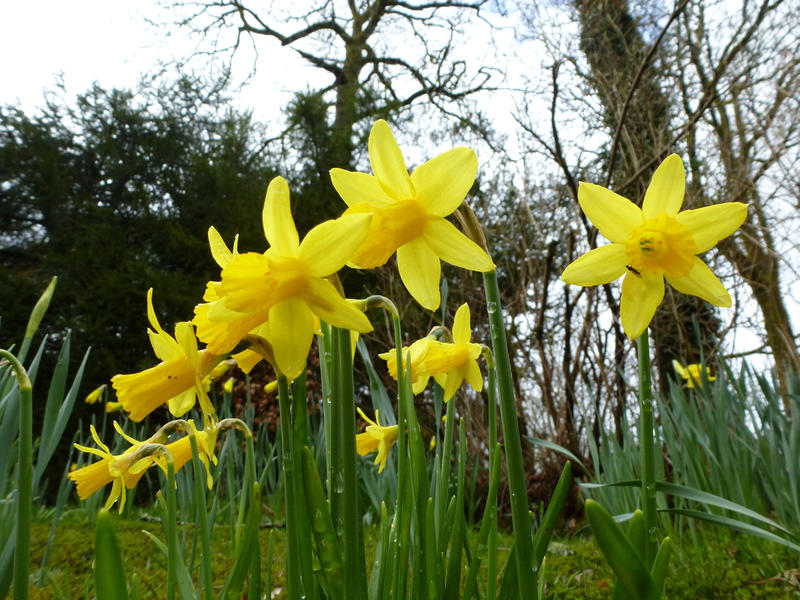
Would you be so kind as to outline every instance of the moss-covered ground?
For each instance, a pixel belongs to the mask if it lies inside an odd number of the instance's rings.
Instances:
[[[737,600],[742,599],[800,599],[800,557],[788,550],[755,539],[723,533],[708,536],[701,542],[690,543],[687,536],[674,556],[666,590],[668,598]],[[49,559],[46,585],[38,588],[39,569],[50,532],[50,522],[34,522],[32,531],[31,578],[30,596],[32,600],[57,598],[92,599],[93,527],[83,522],[66,520],[59,525]],[[577,535],[558,538],[551,544],[545,566],[546,599],[603,599],[612,597],[613,576],[590,537]],[[120,520],[115,521],[129,583],[138,586],[143,600],[164,598],[165,561],[157,546],[142,530],[162,538],[160,523],[145,520]],[[271,581],[273,598],[283,598],[284,531],[280,529],[261,531],[263,576],[267,575],[267,548],[270,535],[272,539]],[[216,528],[213,540],[214,581],[221,584],[232,562],[230,534],[228,528]],[[502,561],[507,554],[509,539],[505,537],[500,540]],[[191,549],[191,532],[187,537]]]

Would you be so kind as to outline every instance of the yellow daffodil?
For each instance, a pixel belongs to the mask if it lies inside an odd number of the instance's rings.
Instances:
[[[201,341],[207,342],[209,351],[226,354],[248,333],[261,326],[273,350],[278,369],[291,380],[303,371],[314,334],[314,315],[335,326],[364,333],[373,329],[363,313],[349,304],[325,278],[339,270],[350,258],[367,235],[370,215],[360,214],[347,215],[320,224],[310,230],[301,243],[291,215],[288,185],[282,177],[275,177],[268,187],[262,215],[264,231],[270,247],[264,254],[246,253],[233,255],[222,270],[221,283],[207,288],[206,303],[195,308],[195,321]]]
[[[80,500],[85,499],[96,491],[104,487],[109,483],[113,483],[111,492],[105,504],[106,511],[119,499],[120,501],[119,510],[120,514],[124,508],[126,497],[126,489],[131,489],[135,487],[147,468],[152,462],[152,457],[147,457],[140,460],[133,460],[132,453],[143,443],[128,438],[133,444],[123,453],[119,455],[113,455],[108,447],[101,442],[93,424],[90,428],[92,437],[98,448],[85,447],[79,444],[74,444],[78,450],[100,456],[101,460],[70,472],[67,477],[76,483],[77,490]]]
[[[273,394],[277,392],[278,390],[278,381],[276,380],[272,380],[264,385],[264,391],[268,394]]]
[[[223,391],[228,394],[231,394],[233,390],[234,380],[233,376],[232,378],[227,379],[223,384]]]
[[[427,354],[429,344],[435,340],[426,337],[422,339],[417,340],[407,347],[402,347],[401,354],[403,357],[404,368],[407,369],[409,361],[411,366],[411,376],[412,390],[414,394],[420,394],[425,388],[429,380],[430,376],[425,367],[424,360]],[[397,367],[396,352],[394,348],[377,356],[387,362],[387,369],[390,375],[393,379],[397,380]]]
[[[688,388],[692,389],[703,385],[703,381],[701,377],[702,369],[702,365],[695,363],[689,364],[685,367],[680,364],[677,360],[673,360],[672,363],[674,369],[679,376],[685,380]],[[715,380],[716,378],[711,375],[710,367],[706,366],[705,369],[705,373],[706,379],[710,382]]]
[[[93,404],[98,401],[106,388],[106,384],[102,384],[86,396],[85,401],[88,404]]]
[[[435,310],[440,304],[439,282],[441,270],[441,260],[466,269],[484,272],[493,270],[495,266],[489,256],[445,218],[457,209],[473,184],[477,170],[477,158],[473,150],[462,147],[452,149],[421,165],[409,176],[401,151],[386,121],[380,120],[373,125],[369,140],[369,152],[373,175],[337,169],[331,169],[332,184],[349,208],[345,214],[369,213],[373,215],[368,236],[352,258],[352,263],[359,268],[372,268],[383,265],[396,250],[401,279],[411,295],[425,308]]]
[[[181,322],[176,325],[174,338],[161,328],[153,308],[151,287],[147,295],[147,311],[151,329],[147,329],[155,355],[163,361],[158,365],[139,373],[115,375],[111,380],[120,402],[133,421],[140,421],[166,401],[171,413],[178,417],[191,410],[197,398],[205,415],[215,412],[206,392],[207,384],[204,380],[220,357],[206,350],[199,350],[191,322]]]
[[[208,488],[211,489],[213,485],[210,463],[217,464],[217,458],[215,454],[217,434],[217,423],[212,421],[203,429],[198,431],[193,421],[189,419],[188,424],[195,436],[198,453],[198,457],[205,467]],[[190,437],[188,434],[166,445],[172,456],[174,465],[174,469],[176,473],[191,460],[192,454]],[[166,464],[162,458],[154,458],[155,462],[166,472]]]
[[[364,432],[356,435],[356,449],[359,455],[363,456],[377,450],[377,454],[374,464],[379,465],[379,474],[383,471],[385,467],[389,452],[398,439],[398,425],[382,426],[378,424],[379,416],[379,411],[375,410],[375,421],[370,420],[363,412],[359,407],[357,410],[363,419],[369,423]]]
[[[105,406],[105,412],[108,413],[120,412],[124,410],[121,402],[112,401],[108,401]]]
[[[562,274],[563,282],[584,286],[607,284],[624,274],[620,311],[622,326],[629,338],[637,338],[645,331],[664,295],[664,277],[677,291],[697,296],[718,306],[731,306],[730,296],[719,280],[697,255],[710,249],[741,226],[747,216],[747,204],[734,202],[725,203],[679,212],[685,192],[685,170],[680,157],[674,154],[667,157],[655,171],[640,208],[629,200],[597,185],[581,182],[578,197],[581,207],[588,218],[611,243],[592,250],[569,265]]]
[[[470,342],[471,334],[469,306],[465,303],[460,306],[455,314],[452,332],[454,343],[446,343],[438,341],[430,341],[428,351],[423,360],[424,369],[434,377],[437,382],[444,390],[444,401],[447,402],[453,396],[465,379],[475,391],[482,391],[483,377],[476,360],[482,354],[482,348],[480,344]]]

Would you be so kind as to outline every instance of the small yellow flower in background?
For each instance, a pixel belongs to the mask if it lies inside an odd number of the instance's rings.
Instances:
[[[274,380],[269,382],[264,386],[264,390],[267,394],[271,394],[275,393],[278,389],[278,381]]]
[[[437,441],[436,437],[434,435],[430,440],[429,445],[429,449],[430,451],[434,451],[436,447]]]
[[[380,426],[377,421],[379,420],[379,411],[375,410],[375,421],[370,420],[359,407],[356,409],[364,420],[368,422],[365,432],[356,435],[356,449],[358,454],[363,456],[377,450],[377,454],[374,464],[379,465],[379,474],[383,471],[385,467],[389,452],[398,439],[398,426]]]
[[[90,428],[92,437],[98,448],[85,447],[79,444],[73,444],[78,450],[99,456],[102,460],[70,472],[67,477],[76,483],[79,498],[83,500],[109,483],[113,483],[111,492],[105,504],[105,509],[109,510],[118,499],[120,501],[119,512],[123,510],[126,498],[126,489],[131,489],[135,487],[147,468],[153,462],[150,457],[133,462],[126,457],[143,443],[126,437],[133,445],[120,455],[113,455],[108,447],[101,442],[93,424]]]
[[[199,350],[191,322],[181,322],[175,325],[175,337],[171,336],[161,328],[153,308],[151,287],[147,295],[147,313],[152,329],[147,329],[155,355],[163,361],[157,366],[135,374],[122,374],[112,377],[111,382],[124,409],[129,412],[132,420],[138,422],[164,403],[168,403],[169,410],[177,418],[193,408],[196,398],[205,414],[213,414],[214,410],[206,392],[207,384],[204,380],[220,357],[206,350]]]
[[[701,377],[702,365],[695,363],[689,364],[685,367],[680,364],[677,360],[673,360],[672,363],[674,369],[679,376],[685,380],[688,388],[692,389],[696,387],[702,387],[703,381]],[[715,380],[716,378],[711,375],[710,367],[706,366],[705,371],[706,379],[710,382]]]
[[[121,402],[110,401],[105,404],[105,412],[108,413],[120,412],[124,410]]]
[[[452,331],[454,343],[447,343],[436,341],[431,341],[428,346],[428,351],[423,361],[425,370],[431,375],[444,390],[444,401],[447,402],[453,396],[465,379],[475,391],[480,392],[483,386],[483,376],[477,363],[478,358],[482,352],[482,348],[480,344],[470,342],[471,334],[469,306],[465,303],[460,306],[455,314]]]
[[[105,383],[94,390],[86,396],[85,401],[89,405],[96,403],[100,398],[107,386]]]
[[[324,222],[310,230],[301,243],[291,214],[288,185],[282,177],[276,177],[269,184],[262,214],[264,232],[270,247],[264,254],[248,253],[233,255],[222,270],[221,282],[207,288],[205,303],[196,307],[194,320],[201,340],[207,343],[210,351],[221,354],[229,352],[246,335],[260,325],[265,328],[263,337],[271,343],[278,369],[291,380],[303,371],[314,334],[314,314],[334,326],[364,333],[373,330],[364,313],[349,304],[325,278],[341,269],[366,237],[369,227],[370,216],[365,214],[344,215],[338,219]]]
[[[610,283],[624,274],[620,311],[622,325],[629,339],[637,338],[645,331],[664,295],[664,278],[679,292],[697,296],[715,305],[726,307],[731,305],[730,296],[719,280],[697,255],[707,251],[739,228],[747,216],[747,205],[735,201],[679,212],[685,193],[685,171],[680,156],[673,154],[666,158],[656,170],[645,194],[641,209],[629,200],[597,185],[581,182],[578,197],[582,210],[591,221],[611,243],[592,250],[569,265],[562,274],[562,280],[569,284],[588,286]]]
[[[234,380],[233,376],[229,378],[229,379],[224,382],[222,387],[224,392],[228,394],[231,394],[233,390]]]
[[[475,180],[478,162],[473,150],[462,147],[450,150],[421,165],[409,176],[401,151],[386,121],[380,120],[373,125],[369,140],[369,152],[373,175],[335,168],[331,170],[332,183],[348,207],[346,214],[372,213],[368,236],[352,258],[352,263],[359,268],[372,268],[384,265],[396,250],[400,277],[411,295],[425,308],[434,310],[440,306],[439,282],[441,271],[441,260],[466,269],[484,272],[492,271],[496,267],[487,254],[445,218],[459,207]]]
[[[411,366],[411,376],[412,390],[414,394],[420,394],[426,387],[430,377],[430,373],[428,373],[424,364],[424,359],[427,354],[429,344],[435,340],[426,337],[415,341],[408,347],[402,347],[401,354],[403,358],[404,368],[407,369],[409,359]],[[390,375],[393,379],[397,380],[397,369],[396,350],[392,349],[377,356],[387,362],[387,369]]]

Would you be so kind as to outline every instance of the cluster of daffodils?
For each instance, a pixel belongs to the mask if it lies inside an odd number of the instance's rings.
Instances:
[[[261,360],[268,360],[278,374],[293,380],[304,372],[312,340],[320,330],[319,320],[356,334],[372,331],[371,323],[360,308],[364,304],[350,301],[341,294],[336,273],[346,265],[364,270],[384,265],[396,252],[399,275],[409,292],[425,309],[436,310],[440,304],[441,261],[482,273],[495,269],[488,254],[446,219],[461,205],[477,174],[477,157],[470,148],[455,148],[426,162],[409,175],[400,150],[386,122],[376,122],[369,138],[369,154],[373,175],[333,168],[330,179],[347,207],[340,217],[314,226],[301,241],[291,213],[289,184],[280,176],[269,183],[262,212],[262,224],[268,247],[264,252],[238,253],[238,237],[230,248],[213,226],[208,231],[211,255],[221,269],[219,280],[207,283],[202,303],[196,306],[193,320],[176,324],[173,336],[161,327],[155,313],[152,288],[147,295],[148,335],[159,364],[140,373],[115,375],[111,381],[121,407],[133,421],[140,421],[165,404],[173,416],[181,417],[198,405],[203,414],[204,428],[196,433],[202,461],[214,460],[217,420],[208,392],[217,369],[227,369],[231,357],[247,373]],[[71,472],[81,499],[110,483],[114,484],[106,506],[119,499],[122,508],[126,489],[133,488],[149,466],[163,463],[162,454],[169,451],[177,470],[189,459],[187,436],[167,445],[164,430],[143,443],[126,437],[130,447],[116,456],[92,433],[98,448],[78,447],[101,457],[100,461]],[[449,399],[465,379],[478,391],[482,386],[482,376],[476,361],[482,348],[470,342],[469,310],[465,305],[457,313],[451,343],[423,339],[424,352],[411,351],[417,391],[433,376],[445,389]],[[380,427],[377,413],[366,429],[356,441],[359,453],[378,451],[376,463],[383,470],[389,450],[397,437],[397,427]]]
[[[208,393],[211,381],[235,361],[246,373],[263,359],[271,363],[277,374],[292,380],[303,374],[313,338],[321,332],[320,321],[351,332],[352,337],[373,330],[362,309],[366,305],[343,297],[336,273],[346,265],[363,270],[384,265],[395,253],[400,277],[412,297],[424,308],[435,311],[440,305],[441,261],[473,271],[490,272],[496,267],[486,252],[446,219],[460,207],[477,174],[477,156],[468,148],[454,148],[419,166],[410,176],[400,150],[386,122],[376,122],[368,139],[372,174],[333,169],[330,179],[347,207],[339,218],[320,223],[300,240],[291,212],[289,185],[281,176],[270,181],[262,211],[263,230],[268,246],[264,252],[239,253],[236,237],[231,248],[213,226],[208,233],[211,255],[221,269],[219,280],[207,283],[202,303],[196,306],[193,320],[176,324],[173,336],[162,328],[155,314],[152,289],[147,294],[148,335],[159,364],[140,373],[115,375],[111,381],[121,407],[133,421],[140,421],[163,404],[177,418],[199,405],[205,423],[201,431],[191,422],[182,428],[197,438],[200,458],[206,465],[213,460],[219,424]],[[623,328],[631,339],[644,333],[664,295],[664,278],[680,292],[696,295],[720,306],[730,306],[730,295],[697,254],[705,252],[740,226],[747,214],[746,204],[730,203],[681,212],[686,176],[679,156],[671,155],[656,170],[641,207],[600,186],[581,182],[578,200],[585,213],[611,243],[593,250],[568,266],[562,277],[565,282],[584,286],[606,284],[624,275],[620,313]],[[477,360],[484,347],[471,341],[470,312],[466,303],[456,311],[451,333],[443,328],[401,350],[404,371],[410,372],[413,393],[421,393],[432,377],[444,390],[444,401],[450,400],[465,380],[477,392],[484,386]],[[81,499],[110,483],[114,484],[106,506],[125,499],[125,490],[133,487],[153,463],[163,466],[166,452],[179,470],[191,457],[188,435],[167,445],[167,426],[143,443],[124,436],[131,447],[114,456],[92,429],[97,448],[77,447],[102,459],[71,473]],[[397,425],[381,426],[376,412],[374,421],[360,413],[369,425],[355,442],[361,455],[377,451],[376,463],[381,471],[398,436]],[[398,378],[396,353],[381,354],[392,377]]]

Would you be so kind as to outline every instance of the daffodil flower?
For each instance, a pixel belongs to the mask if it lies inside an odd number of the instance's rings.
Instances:
[[[113,455],[108,447],[100,439],[93,425],[89,428],[93,439],[98,448],[95,448],[74,444],[78,450],[100,456],[101,460],[70,472],[67,477],[76,483],[77,492],[82,501],[98,490],[112,482],[112,489],[104,507],[108,511],[115,502],[120,501],[119,512],[123,510],[126,498],[126,489],[131,489],[135,487],[147,468],[152,462],[152,458],[148,457],[132,462],[132,453],[143,443],[129,438],[133,443],[125,452],[119,455]]]
[[[579,203],[585,214],[611,243],[592,250],[569,265],[561,275],[565,283],[585,286],[606,284],[624,275],[620,311],[623,328],[629,338],[637,338],[645,331],[664,295],[664,278],[679,292],[697,296],[718,306],[729,307],[732,299],[719,280],[697,255],[707,251],[739,228],[747,216],[747,205],[739,202],[725,203],[679,212],[685,193],[685,171],[680,156],[673,154],[666,158],[656,170],[646,192],[641,208],[625,198],[597,185],[581,182],[578,194]]]
[[[356,449],[358,454],[363,456],[377,450],[377,454],[374,464],[379,465],[379,474],[383,471],[385,467],[389,452],[398,439],[398,425],[382,426],[378,424],[379,416],[379,411],[375,410],[375,421],[368,418],[360,408],[357,409],[360,415],[368,424],[364,433],[356,434]]]
[[[440,304],[439,282],[441,270],[440,260],[466,269],[484,272],[492,271],[496,267],[487,254],[445,218],[459,207],[474,182],[477,170],[477,158],[473,150],[462,147],[452,149],[422,164],[409,177],[401,151],[386,121],[380,120],[373,125],[369,140],[369,152],[373,175],[335,168],[331,170],[332,183],[348,207],[346,214],[368,213],[372,215],[368,236],[352,258],[352,263],[359,268],[373,268],[383,265],[396,250],[401,279],[411,295],[425,308],[435,310]]]
[[[373,330],[365,315],[346,301],[326,278],[342,268],[365,238],[369,227],[370,215],[360,214],[347,215],[320,224],[310,230],[301,243],[291,214],[288,185],[282,177],[276,177],[269,184],[262,214],[264,232],[270,247],[264,254],[246,253],[234,255],[222,269],[221,283],[207,290],[207,301],[212,296],[213,301],[195,307],[195,321],[201,341],[206,342],[210,351],[223,354],[229,352],[246,335],[257,327],[263,327],[264,336],[271,344],[278,369],[291,380],[303,371],[314,334],[314,314],[334,326],[363,333]]]
[[[691,389],[702,386],[703,382],[701,378],[702,369],[703,369],[702,365],[695,363],[689,364],[685,367],[680,364],[677,360],[673,360],[672,363],[674,369],[678,375],[686,381],[687,387]],[[705,369],[705,373],[706,379],[710,382],[715,380],[716,378],[711,375],[710,367],[706,366]]]
[[[411,378],[412,390],[414,394],[420,394],[426,387],[430,377],[430,373],[428,373],[424,364],[425,355],[427,355],[429,344],[435,340],[426,337],[412,343],[411,346],[405,346],[401,348],[401,354],[403,358],[403,367],[407,370],[410,362],[411,368]],[[392,378],[397,380],[397,362],[395,349],[377,355],[382,359],[386,361],[387,370]]]
[[[433,376],[436,381],[444,390],[444,402],[452,398],[465,379],[475,391],[481,391],[483,386],[483,376],[477,363],[478,358],[482,352],[481,344],[471,343],[470,310],[466,303],[461,305],[455,314],[452,331],[454,343],[448,343],[437,341],[431,341],[428,346],[428,351],[423,361],[424,369]]]
[[[193,407],[197,398],[204,414],[213,414],[214,410],[206,392],[208,383],[203,381],[220,357],[206,350],[199,350],[192,323],[184,322],[176,324],[174,338],[161,328],[153,308],[151,287],[147,295],[147,313],[152,329],[147,329],[155,355],[162,361],[159,365],[135,374],[120,374],[113,377],[111,382],[124,409],[129,412],[132,420],[138,422],[164,403],[168,403],[169,410],[176,417],[183,415]]]

